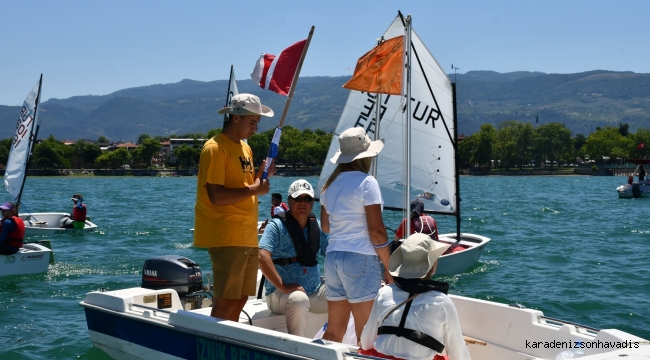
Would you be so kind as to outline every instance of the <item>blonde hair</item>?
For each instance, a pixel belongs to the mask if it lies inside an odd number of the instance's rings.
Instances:
[[[370,170],[372,162],[373,157],[366,157],[364,158],[356,159],[349,163],[341,163],[337,165],[337,166],[324,185],[321,191],[325,191],[334,181],[340,173],[347,171],[360,171],[367,174]]]

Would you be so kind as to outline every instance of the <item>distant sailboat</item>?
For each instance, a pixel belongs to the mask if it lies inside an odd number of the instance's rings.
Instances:
[[[409,208],[410,201],[417,197],[423,201],[426,213],[456,216],[457,222],[457,233],[439,235],[440,241],[460,244],[465,250],[441,256],[437,274],[460,274],[477,263],[486,245],[491,239],[480,235],[460,233],[459,179],[456,136],[457,130],[455,111],[455,87],[413,29],[411,33],[412,66],[406,66],[407,71],[404,77],[405,90],[409,90],[410,104],[402,100],[408,96],[374,94],[360,91],[351,91],[335,132],[326,159],[332,158],[339,147],[337,136],[347,128],[362,126],[371,137],[373,133],[376,139],[385,139],[385,147],[375,160],[375,175],[380,186],[385,209],[403,211]],[[401,13],[393,22],[383,36],[385,41],[405,34],[405,22]],[[321,189],[337,165],[326,160],[321,173],[317,189]],[[381,121],[376,124],[377,116]]]
[[[11,146],[4,177],[5,187],[14,202],[20,206],[23,189],[25,184],[27,166],[33,150],[39,129],[39,110],[42,79],[43,76],[24,101],[16,127],[16,131]],[[64,234],[91,232],[97,230],[97,226],[87,219],[84,229],[69,229],[60,227],[60,221],[70,215],[66,213],[30,213],[20,216],[25,222],[26,227],[25,236]]]

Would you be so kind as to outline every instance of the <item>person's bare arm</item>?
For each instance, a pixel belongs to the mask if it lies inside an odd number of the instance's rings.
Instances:
[[[206,183],[206,188],[211,204],[217,206],[233,204],[252,196],[265,194],[269,192],[270,188],[270,184],[268,180],[261,180],[262,173],[266,162],[264,160],[258,171],[254,184],[241,188],[227,188],[222,185]],[[268,171],[268,177],[271,177],[276,171],[274,161]]]
[[[263,249],[259,249],[259,265],[260,269],[268,281],[285,294],[296,290],[300,291],[305,292],[304,288],[297,284],[285,284],[275,268],[271,257],[271,253],[267,250]]]
[[[382,217],[380,204],[371,205],[365,206],[367,224],[371,242],[375,245],[382,245],[388,243],[388,237]],[[390,246],[385,246],[380,248],[375,249],[376,252],[385,269],[384,276],[386,283],[391,283],[393,282],[392,278],[388,272],[388,264],[390,256]]]
[[[322,204],[321,207],[321,228],[324,233],[330,233],[330,229],[329,218],[328,214],[324,206]]]

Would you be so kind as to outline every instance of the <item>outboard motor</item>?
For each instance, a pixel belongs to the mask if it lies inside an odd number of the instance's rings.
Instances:
[[[641,192],[639,183],[633,183],[632,186],[632,190],[633,198],[640,198],[641,196]]]
[[[152,258],[145,261],[143,268],[142,281],[141,287],[154,290],[165,289],[172,289],[176,291],[185,309],[189,310],[201,308],[202,302],[206,294],[203,288],[202,273],[198,264],[187,258],[175,255],[167,255]]]

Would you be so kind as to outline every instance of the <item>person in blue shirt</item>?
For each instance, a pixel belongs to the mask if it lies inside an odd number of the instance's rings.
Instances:
[[[314,194],[312,186],[304,178],[291,183],[288,195],[289,210],[279,217],[270,220],[259,243],[259,266],[266,279],[266,302],[271,311],[286,315],[287,333],[304,336],[309,312],[321,314],[327,312],[327,304],[325,288],[321,283],[318,255],[324,256],[327,248],[329,236],[321,230],[320,223],[312,213]]]

